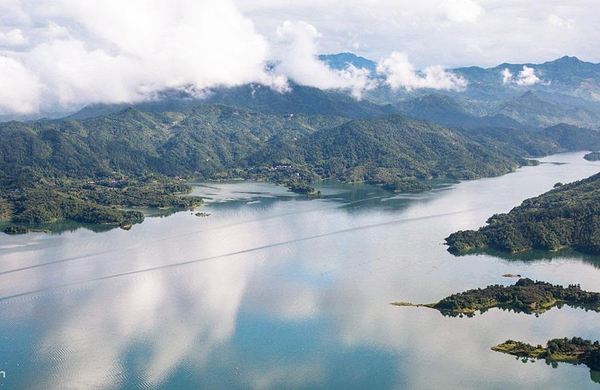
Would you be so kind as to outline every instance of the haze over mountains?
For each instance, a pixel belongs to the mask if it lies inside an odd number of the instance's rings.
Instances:
[[[563,123],[598,130],[600,121],[600,65],[582,61],[574,57],[565,57],[540,64],[502,64],[492,68],[469,67],[454,69],[447,71],[467,81],[463,89],[403,88],[392,88],[377,71],[378,63],[350,53],[318,56],[321,62],[334,70],[342,70],[354,67],[368,72],[373,80],[377,80],[376,87],[366,91],[359,100],[347,90],[321,89],[290,83],[288,92],[281,92],[260,84],[249,84],[238,87],[208,89],[201,97],[177,90],[165,91],[151,100],[134,104],[92,104],[73,114],[63,115],[71,119],[84,119],[101,116],[132,106],[141,111],[158,112],[187,109],[200,105],[224,104],[266,114],[295,114],[340,116],[350,118],[364,118],[382,116],[394,113],[401,113],[418,119],[429,120],[445,126],[471,128],[495,126],[513,128],[538,129]],[[420,72],[415,72],[411,77],[428,77]],[[55,119],[61,115],[53,114],[46,117]],[[20,119],[11,115],[3,120]]]
[[[491,68],[483,68],[475,66],[450,69],[451,72],[466,79],[469,86],[463,90],[457,91],[450,90],[449,94],[459,94],[464,97],[493,100],[520,95],[525,91],[532,90],[544,93],[559,93],[569,96],[597,102],[600,101],[600,64],[582,61],[575,57],[566,56],[539,64],[526,63],[518,64],[503,63]],[[367,69],[376,77],[378,63],[351,53],[340,53],[329,55],[322,55],[318,57],[332,68],[341,70],[351,64],[356,67]],[[520,76],[525,67],[531,70]],[[508,77],[507,69],[513,77]]]

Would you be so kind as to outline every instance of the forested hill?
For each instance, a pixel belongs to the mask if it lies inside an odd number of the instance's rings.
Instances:
[[[559,185],[554,189],[540,196],[526,200],[507,214],[497,214],[488,219],[488,225],[476,231],[460,231],[449,236],[446,240],[451,249],[457,251],[468,251],[476,249],[484,249],[489,247],[505,251],[516,252],[532,249],[556,250],[568,247],[591,254],[600,254],[600,173],[589,178],[566,185]]]
[[[146,112],[130,107],[108,115],[90,119],[0,123],[0,217],[14,219],[28,210],[27,222],[60,219],[66,215],[83,215],[78,212],[64,214],[60,205],[40,213],[31,210],[37,204],[27,201],[35,196],[38,205],[45,204],[44,190],[70,195],[68,199],[106,206],[191,206],[196,202],[182,203],[173,198],[171,191],[185,191],[176,177],[194,177],[204,179],[259,179],[284,184],[299,192],[311,192],[310,182],[320,178],[335,178],[347,181],[365,181],[381,185],[393,191],[417,191],[429,188],[420,179],[439,177],[467,179],[503,174],[530,162],[522,156],[557,152],[590,147],[600,141],[600,133],[577,128],[567,129],[571,137],[561,137],[562,132],[518,132],[519,137],[505,137],[501,130],[459,131],[397,115],[367,119],[353,119],[337,116],[290,114],[269,115],[223,105],[203,105],[178,111]],[[136,186],[142,187],[148,201],[134,194],[130,189]],[[94,196],[94,192],[105,194],[101,197]],[[571,139],[582,139],[574,145]],[[103,187],[99,183],[113,183]],[[528,148],[517,148],[528,143]]]
[[[272,146],[260,151],[249,159],[249,165],[258,165],[276,161],[288,161],[305,168],[322,178],[335,178],[347,181],[366,181],[378,183],[392,182],[396,179],[447,177],[459,179],[469,179],[506,173],[527,162],[519,156],[514,155],[507,146],[492,150],[464,135],[433,124],[409,119],[399,115],[393,115],[388,117],[364,120],[354,120],[335,127],[320,130],[288,142],[281,142],[277,139],[273,140]]]
[[[476,130],[450,130],[433,124],[395,115],[379,118],[356,120],[341,117],[317,115],[268,115],[221,105],[215,105],[170,112],[142,112],[132,107],[103,117],[89,119],[29,122],[9,122],[0,124],[0,171],[13,178],[20,172],[48,177],[103,177],[116,172],[135,175],[154,173],[169,175],[194,176],[207,179],[264,175],[264,170],[278,166],[286,166],[287,173],[296,177],[299,169],[304,180],[332,177],[344,180],[390,181],[396,178],[416,178],[447,177],[466,179],[502,174],[526,162],[522,156],[537,156],[563,151],[591,148],[600,143],[600,133],[571,126],[559,126],[536,132],[527,132],[514,129],[488,128]]]
[[[1,170],[12,174],[19,170],[28,169],[47,175],[62,175],[96,177],[117,172],[138,174],[151,172],[172,175],[191,175],[195,173],[208,178],[236,166],[243,159],[263,147],[264,143],[276,134],[301,134],[340,124],[348,120],[334,117],[270,116],[223,106],[201,106],[184,112],[147,113],[131,108],[103,117],[84,120],[47,121],[30,123],[12,122],[0,124],[0,135],[3,141],[0,145]]]

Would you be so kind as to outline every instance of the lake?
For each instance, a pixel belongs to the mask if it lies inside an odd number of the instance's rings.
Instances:
[[[245,182],[195,183],[194,194],[204,196],[209,203],[196,210],[212,214],[202,219],[191,212],[151,216],[128,231],[116,229],[101,233],[74,226],[59,234],[0,235],[0,373],[0,387],[31,389],[97,389],[302,388],[513,389],[530,388],[559,389],[598,389],[600,376],[582,365],[529,363],[490,350],[491,346],[509,339],[545,344],[548,339],[575,335],[600,340],[600,314],[566,307],[553,309],[539,317],[494,309],[472,318],[445,317],[435,310],[390,306],[390,301],[435,302],[450,294],[491,284],[512,284],[516,280],[501,277],[508,272],[558,284],[581,284],[583,289],[600,292],[600,258],[568,251],[552,254],[537,252],[515,255],[476,254],[456,257],[445,250],[444,238],[456,230],[480,227],[493,213],[506,212],[523,201],[551,189],[554,183],[582,179],[600,171],[600,163],[584,161],[582,152],[545,157],[538,167],[525,167],[505,176],[458,183],[438,182],[433,192],[397,196],[368,185],[347,185],[331,182],[320,183],[323,199],[310,199],[269,184]]]

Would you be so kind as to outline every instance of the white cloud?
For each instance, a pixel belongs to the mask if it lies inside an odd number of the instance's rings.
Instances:
[[[501,73],[503,80],[503,84],[508,84],[512,82],[513,76],[512,72],[507,68],[504,68]]]
[[[447,0],[442,4],[446,17],[450,20],[457,23],[468,22],[472,23],[477,21],[485,12],[483,8],[479,4],[472,0]]]
[[[553,25],[558,27],[565,28],[571,28],[572,26],[572,20],[565,20],[559,16],[555,14],[551,14],[548,18],[548,22]]]
[[[68,38],[70,37],[69,30],[63,26],[60,25],[54,22],[49,22],[47,26],[43,28],[39,29],[39,31],[43,37],[51,39]]]
[[[28,44],[28,38],[24,37],[22,31],[19,29],[13,29],[5,33],[0,32],[0,47],[4,46],[13,47],[19,46],[23,46]]]
[[[0,113],[14,112],[22,114],[34,111],[38,106],[40,94],[38,79],[19,62],[11,58],[0,56]]]
[[[305,20],[316,27],[323,35],[319,42],[322,53],[335,53],[355,50],[359,55],[376,60],[386,57],[393,51],[402,51],[410,53],[411,60],[418,69],[438,62],[453,67],[474,65],[492,67],[502,63],[539,63],[559,58],[566,54],[573,55],[591,62],[600,62],[600,45],[589,45],[600,40],[600,31],[597,27],[600,10],[600,0],[572,0],[567,3],[563,0],[475,0],[471,13],[460,11],[460,2],[453,3],[442,0],[401,1],[397,0],[235,0],[245,14],[254,20],[259,31],[267,37],[271,37],[282,20]],[[558,14],[563,21],[571,22],[571,28],[558,28],[546,20],[550,14]],[[359,50],[352,47],[354,42],[360,42]],[[452,19],[466,21],[456,23]]]
[[[0,85],[11,83],[14,78],[30,74],[29,81],[38,79],[39,84],[30,90],[30,99],[23,102],[18,111],[33,110],[56,101],[63,106],[93,102],[128,102],[142,99],[158,91],[168,88],[202,89],[218,86],[233,86],[253,82],[262,83],[282,90],[286,84],[284,77],[272,75],[265,70],[269,55],[269,45],[266,39],[255,31],[253,23],[238,11],[231,0],[182,0],[174,2],[167,0],[145,0],[90,2],[74,0],[51,0],[42,4],[18,3],[8,7],[0,7],[0,11],[11,13],[17,21],[24,14],[29,18],[31,49],[25,53],[4,51],[3,55],[12,59],[0,76]],[[10,35],[11,42],[16,43],[22,35],[20,31]],[[15,110],[15,104],[3,102],[1,108]]]
[[[393,89],[405,88],[407,90],[426,88],[445,90],[463,90],[468,84],[467,80],[450,72],[439,66],[431,66],[418,73],[415,68],[410,62],[406,53],[393,52],[390,56],[380,61],[377,67],[377,72],[386,76],[386,83]]]
[[[361,69],[331,70],[306,53],[285,53],[299,42],[291,37],[281,40],[277,35],[277,27],[285,20],[304,20],[317,31],[304,47],[316,54],[352,51],[371,59],[386,58],[392,52],[399,49],[410,54],[415,78],[408,72],[407,88],[415,88],[427,83],[461,88],[461,80],[454,80],[442,68],[430,67],[421,73],[414,71],[433,63],[442,63],[451,67],[469,65],[494,66],[503,62],[517,63],[542,62],[570,54],[595,63],[600,61],[600,47],[588,43],[600,40],[600,29],[595,28],[600,10],[600,2],[593,0],[573,0],[566,8],[562,0],[549,0],[542,2],[515,0],[424,0],[417,2],[386,0],[309,0],[300,2],[288,0],[141,0],[96,2],[72,0],[52,0],[34,2],[22,0],[0,0],[0,55],[20,63],[19,71],[38,83],[25,107],[31,109],[46,108],[55,102],[67,106],[98,101],[117,102],[143,98],[162,88],[180,88],[192,91],[200,91],[217,85],[232,86],[250,82],[263,83],[283,92],[287,85],[285,75],[290,74],[299,83],[330,89],[346,89],[358,96],[374,83]],[[301,58],[306,69],[292,63],[280,64],[278,76],[264,70],[267,60]],[[515,71],[511,83],[528,83],[536,79],[526,76],[521,80]],[[0,83],[5,86],[13,76],[5,72],[0,75]],[[9,110],[5,103],[0,110]],[[331,18],[333,10],[339,17]]]
[[[516,81],[517,85],[524,86],[530,86],[538,83],[541,81],[537,75],[535,73],[535,69],[530,67],[524,66],[523,65],[523,70],[519,73],[518,78]]]
[[[515,84],[521,86],[529,86],[537,84],[543,82],[536,74],[535,69],[524,65],[523,70],[519,72],[516,78],[514,76],[512,72],[507,68],[503,69],[501,73],[502,79],[504,85]]]
[[[355,98],[360,98],[364,90],[369,90],[375,87],[375,82],[371,79],[369,70],[355,67],[351,65],[342,70],[332,69],[323,62],[318,60],[318,49],[317,40],[321,35],[314,26],[305,22],[296,22],[286,21],[277,28],[276,36],[279,43],[284,45],[279,63],[276,69],[299,84],[316,87],[322,89],[330,89],[349,90]]]

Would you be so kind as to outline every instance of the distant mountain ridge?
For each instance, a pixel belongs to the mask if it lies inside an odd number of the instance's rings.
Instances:
[[[161,112],[187,110],[194,107],[221,104],[249,110],[269,115],[278,115],[291,114],[340,116],[350,118],[366,118],[387,115],[395,112],[394,108],[390,105],[375,104],[368,100],[359,101],[345,93],[338,91],[327,91],[316,88],[291,84],[291,91],[283,93],[275,91],[265,86],[253,84],[230,88],[219,88],[209,92],[205,97],[199,98],[183,94],[167,96],[168,98],[131,104],[94,104],[86,107],[66,118],[79,120],[104,116],[121,110],[130,106],[144,112]]]
[[[439,124],[443,126],[471,128],[484,127],[495,127],[518,128],[525,127],[522,123],[503,114],[496,114],[479,116],[467,107],[459,100],[453,97],[438,93],[434,93],[427,95],[402,101],[396,104],[399,111],[408,116],[418,119],[431,121]]]
[[[325,62],[330,68],[339,70],[346,69],[350,64],[357,68],[364,68],[369,70],[373,76],[376,74],[377,63],[376,62],[349,52],[333,54],[318,55],[318,60]]]
[[[530,63],[516,64],[504,63],[491,68],[471,67],[465,67],[452,69],[453,72],[469,80],[469,86],[466,92],[467,96],[475,97],[493,100],[521,94],[527,90],[531,90],[565,94],[587,100],[600,101],[600,64],[582,61],[575,57],[564,56],[558,59],[538,64]],[[539,81],[531,84],[520,85],[516,82],[524,67],[532,68]],[[505,84],[502,73],[506,69],[512,74],[513,78]]]
[[[596,92],[600,98],[600,65],[565,56],[559,59],[541,64],[501,64],[492,68],[470,67],[449,70],[470,81],[465,91],[459,92],[450,90],[440,91],[425,89],[406,91],[402,89],[395,91],[384,85],[364,93],[363,99],[357,100],[346,92],[337,90],[325,90],[291,83],[291,92],[281,93],[262,85],[250,84],[232,88],[216,88],[199,97],[178,91],[165,91],[157,99],[131,104],[92,104],[65,118],[80,120],[105,116],[132,106],[141,112],[157,112],[180,111],[204,105],[222,104],[268,115],[322,115],[342,117],[351,119],[372,118],[399,113],[418,119],[431,121],[443,126],[468,128],[491,127],[538,129],[563,123],[600,130],[600,101],[596,100]],[[367,69],[375,75],[377,63],[352,53],[325,54],[318,57],[334,69],[344,69],[351,65]],[[532,67],[541,81],[531,86],[521,86],[513,82],[508,85],[503,84],[501,71],[508,69],[516,78],[524,66]]]
[[[523,63],[519,64],[503,63],[493,67],[486,68],[475,66],[454,68],[448,70],[468,80],[469,84],[465,91],[458,92],[448,91],[450,95],[487,100],[498,100],[516,96],[530,90],[558,93],[591,101],[600,102],[600,64],[583,61],[574,56],[564,56],[564,57],[542,63]],[[348,52],[335,54],[320,55],[319,59],[334,69],[346,69],[350,64],[358,68],[366,68],[374,75],[376,75],[377,62]],[[519,85],[518,80],[519,74],[525,67],[531,68],[540,81],[530,84]],[[513,77],[509,82],[505,83],[502,74],[504,70],[509,70]],[[376,93],[382,94],[381,87]],[[429,93],[433,90],[425,90],[425,93]],[[399,95],[404,95],[401,90]]]

